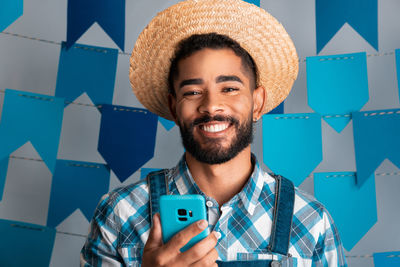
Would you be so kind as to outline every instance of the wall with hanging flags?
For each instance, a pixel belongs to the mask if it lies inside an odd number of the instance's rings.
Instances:
[[[132,92],[128,79],[129,55],[140,32],[154,15],[179,0],[150,0],[87,1],[3,0],[0,6],[0,233],[7,233],[0,243],[0,266],[8,266],[17,259],[35,266],[78,266],[79,252],[86,237],[89,221],[100,198],[107,191],[143,179],[149,171],[174,166],[184,152],[180,143],[179,130],[173,122],[158,117],[143,108]],[[247,0],[271,12],[286,28],[296,45],[300,60],[299,76],[287,100],[257,123],[253,151],[266,169],[292,179],[297,186],[318,198],[330,210],[342,237],[349,266],[394,266],[398,263],[400,247],[400,232],[396,223],[400,220],[398,211],[400,180],[400,21],[398,1],[358,0],[315,0],[301,1]],[[30,248],[14,240],[27,239]]]

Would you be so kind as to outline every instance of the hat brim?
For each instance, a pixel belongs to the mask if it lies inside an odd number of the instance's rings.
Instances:
[[[288,95],[298,74],[298,58],[295,47],[290,37],[282,25],[271,15],[264,10],[252,4],[238,0],[188,0],[176,4],[157,14],[138,37],[130,59],[130,83],[137,98],[147,109],[156,114],[167,119],[172,120],[168,105],[168,77],[171,61],[178,43],[194,34],[216,33],[226,35],[239,43],[252,57],[258,69],[257,85],[265,88],[267,92],[267,102],[262,113],[267,113],[281,103]]]

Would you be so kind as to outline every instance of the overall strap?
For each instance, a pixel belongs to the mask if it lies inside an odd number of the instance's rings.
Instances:
[[[276,181],[276,188],[274,209],[272,230],[271,231],[271,236],[268,248],[269,251],[285,255],[288,255],[289,244],[290,240],[290,236],[292,225],[293,214],[295,193],[293,183],[289,180],[279,175],[273,175]]]
[[[164,195],[169,193],[168,182],[167,176],[164,170],[153,172],[152,172],[147,175],[147,177],[146,177],[149,189],[149,211],[151,226],[152,224],[153,215],[159,212],[159,199],[161,195]]]

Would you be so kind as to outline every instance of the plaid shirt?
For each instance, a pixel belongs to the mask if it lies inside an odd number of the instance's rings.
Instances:
[[[216,247],[219,254],[219,260],[225,261],[238,260],[280,259],[280,255],[274,255],[267,251],[268,242],[270,238],[273,215],[275,184],[275,179],[261,169],[255,159],[255,167],[252,175],[240,193],[235,196],[220,208],[214,199],[204,195],[194,181],[183,157],[176,167],[168,170],[167,175],[171,194],[202,194],[206,199],[210,228],[223,234]],[[129,186],[117,189],[103,196],[96,210],[91,223],[89,235],[81,253],[81,266],[140,266],[143,249],[149,234],[150,226],[148,185],[145,179]],[[343,248],[336,228],[331,217],[323,205],[306,193],[296,188],[293,220],[289,250],[295,266],[347,266],[344,256]]]

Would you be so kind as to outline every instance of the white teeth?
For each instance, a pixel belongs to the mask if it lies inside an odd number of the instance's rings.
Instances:
[[[224,130],[229,126],[226,124],[216,124],[214,125],[209,125],[211,126],[206,125],[202,125],[204,126],[202,127],[204,131],[209,132],[219,132]]]

